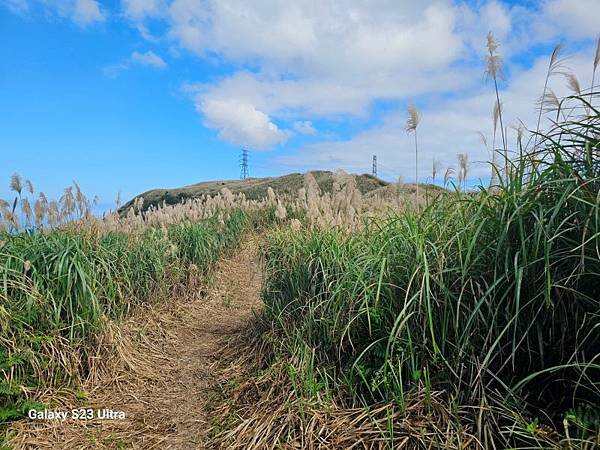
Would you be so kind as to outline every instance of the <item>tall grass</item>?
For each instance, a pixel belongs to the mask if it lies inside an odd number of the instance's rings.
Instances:
[[[49,387],[69,387],[76,389],[80,378],[90,369],[87,356],[108,321],[121,318],[140,303],[166,299],[170,291],[190,275],[201,277],[224,252],[237,244],[242,234],[251,224],[252,212],[234,209],[200,222],[185,221],[162,227],[150,226],[136,233],[121,231],[98,232],[94,227],[83,226],[60,228],[44,232],[0,233],[0,371],[0,422],[22,416],[35,403],[38,393]]]
[[[387,401],[402,411],[415,399],[425,399],[425,419],[445,405],[448,420],[458,425],[448,429],[466,431],[476,437],[476,445],[484,448],[576,446],[598,446],[600,417],[600,231],[600,114],[583,96],[569,98],[579,108],[585,106],[590,114],[561,122],[539,139],[535,153],[526,153],[512,162],[500,189],[469,195],[459,194],[442,196],[422,211],[410,210],[386,219],[373,219],[353,234],[341,230],[306,227],[299,232],[283,228],[270,234],[264,249],[267,279],[264,294],[268,317],[274,325],[273,350],[287,362],[297,395],[314,399],[338,398],[353,406],[371,406]],[[381,432],[392,442],[397,422]],[[449,434],[444,443],[457,442]]]

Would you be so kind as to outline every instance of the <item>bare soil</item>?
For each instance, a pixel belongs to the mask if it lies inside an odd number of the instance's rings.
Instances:
[[[218,262],[204,295],[183,295],[168,302],[142,308],[129,319],[119,324],[111,324],[98,349],[99,360],[89,363],[101,368],[92,372],[80,395],[68,397],[55,409],[67,411],[74,407],[123,411],[126,415],[126,420],[21,420],[13,426],[12,444],[16,448],[66,449],[77,448],[195,449],[207,447],[207,431],[211,424],[209,411],[219,376],[218,361],[228,342],[239,333],[253,316],[253,310],[260,308],[261,268],[257,258],[257,238],[248,239],[237,251]]]

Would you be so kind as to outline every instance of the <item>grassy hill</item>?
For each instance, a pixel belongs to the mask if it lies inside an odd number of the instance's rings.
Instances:
[[[227,188],[235,194],[243,192],[248,199],[259,199],[266,196],[268,187],[270,187],[280,194],[295,194],[304,184],[304,175],[300,173],[293,173],[279,177],[249,178],[245,180],[223,180],[203,182],[179,188],[163,189],[155,189],[140,194],[144,199],[143,209],[147,209],[151,205],[162,204],[163,200],[167,204],[176,204],[186,199],[199,197],[203,195],[215,195],[223,188]],[[387,187],[389,183],[367,174],[354,175],[358,189],[365,194]],[[312,173],[323,192],[331,191],[334,173],[329,171],[313,171]],[[122,206],[122,211],[127,210],[132,205],[134,198]]]

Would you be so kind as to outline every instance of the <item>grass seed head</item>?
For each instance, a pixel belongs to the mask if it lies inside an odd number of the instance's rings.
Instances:
[[[33,216],[32,211],[32,209],[28,199],[24,197],[21,201],[21,211],[25,219],[26,223],[28,226],[31,224]]]
[[[410,133],[411,132],[416,130],[420,122],[421,117],[418,110],[414,104],[410,104],[407,109],[408,115],[406,127],[406,131]]]
[[[577,78],[574,74],[570,73],[564,73],[564,75],[567,81],[567,84],[569,88],[574,95],[581,95],[581,87],[579,82]]]
[[[450,180],[452,179],[452,175],[455,173],[455,169],[451,166],[448,166],[446,170],[444,176],[444,185],[447,185]]]
[[[32,196],[34,192],[34,188],[32,183],[28,178],[25,182],[25,185],[28,191]]]
[[[487,62],[486,73],[485,71],[486,77],[494,79],[494,80],[503,78],[503,65],[502,58],[497,54],[497,50],[499,46],[499,44],[493,35],[491,31],[487,35],[487,41],[486,46],[488,50]]]
[[[549,87],[544,94],[543,98],[540,101],[540,106],[543,112],[552,113],[560,110],[560,101],[554,91]]]
[[[18,174],[14,173],[11,177],[10,184],[10,189],[15,192],[20,196],[23,188],[21,178]]]

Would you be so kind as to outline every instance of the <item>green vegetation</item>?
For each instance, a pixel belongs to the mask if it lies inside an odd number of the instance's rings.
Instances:
[[[90,369],[87,356],[94,352],[94,345],[109,320],[119,319],[141,303],[166,299],[171,289],[190,275],[203,276],[224,252],[237,244],[243,231],[249,228],[254,213],[234,208],[219,218],[215,216],[200,222],[185,221],[162,227],[150,226],[138,232],[111,231],[101,232],[84,222],[45,232],[26,231],[16,234],[0,233],[0,367],[3,375],[0,384],[0,422],[19,417],[38,404],[29,400],[40,390],[50,387],[69,387],[75,390],[80,379]]]
[[[326,172],[233,182],[211,182],[171,191],[152,191],[129,202],[122,211],[99,219],[91,217],[90,206],[78,187],[66,189],[60,202],[49,202],[41,192],[33,204],[33,186],[14,175],[10,185],[19,197],[0,205],[0,308],[0,422],[15,419],[34,406],[45,388],[68,387],[80,400],[87,396],[77,388],[82,376],[93,371],[92,351],[111,321],[121,319],[139,304],[165,299],[197,277],[203,277],[222,254],[236,245],[248,227],[266,232],[262,252],[265,264],[264,315],[251,326],[251,343],[230,366],[224,391],[232,396],[215,407],[211,439],[229,448],[347,448],[358,444],[366,448],[594,448],[600,445],[600,111],[592,105],[600,92],[583,92],[572,75],[566,74],[577,94],[559,101],[545,86],[541,104],[556,113],[551,131],[532,133],[533,148],[523,144],[523,130],[519,129],[513,158],[506,139],[498,83],[501,66],[494,35],[488,34],[488,71],[495,90],[493,150],[504,160],[497,164],[493,155],[490,187],[467,192],[468,154],[458,153],[458,185],[450,192],[452,168],[445,170],[444,187],[411,185],[385,183],[373,177]],[[415,133],[415,167],[419,156],[417,128],[422,116],[411,106],[406,130]],[[556,67],[558,46],[550,59],[546,83]],[[497,121],[500,125],[502,148],[495,149]],[[433,182],[440,167],[432,161]]]
[[[570,98],[589,111],[585,118],[564,120],[542,139],[536,152],[522,153],[506,172],[507,181],[498,189],[471,195],[442,195],[424,209],[409,210],[386,219],[372,218],[357,233],[304,226],[301,231],[281,228],[270,233],[264,248],[267,272],[264,299],[273,337],[266,339],[273,353],[271,364],[283,364],[294,396],[325,410],[335,404],[372,408],[384,402],[402,414],[414,403],[422,405],[421,429],[441,418],[448,426],[418,438],[427,445],[466,446],[470,436],[483,448],[580,446],[597,444],[600,422],[600,252],[598,248],[600,228],[600,113],[583,97]],[[400,422],[391,421],[380,433],[390,442],[399,437]]]

